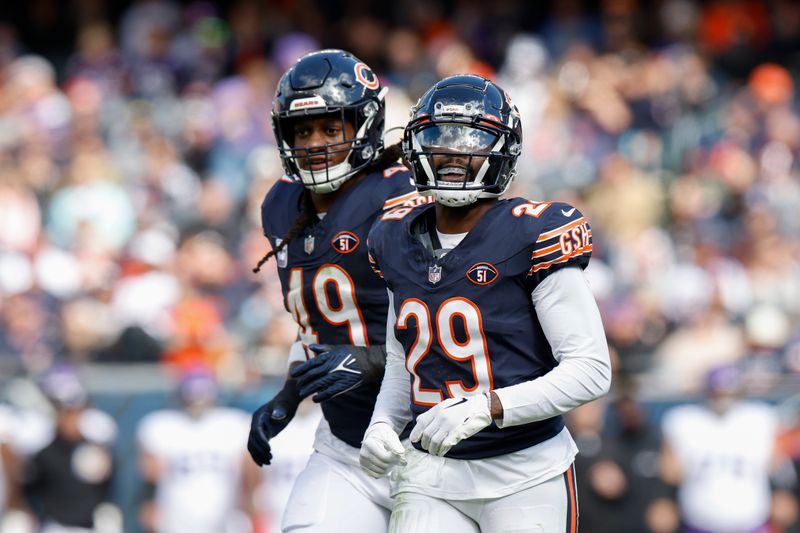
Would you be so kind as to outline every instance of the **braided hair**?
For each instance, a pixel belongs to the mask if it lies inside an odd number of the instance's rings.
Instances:
[[[302,205],[300,213],[295,219],[289,229],[283,237],[279,245],[265,254],[258,262],[252,272],[258,273],[263,265],[270,259],[286,247],[290,241],[298,235],[307,227],[313,227],[318,221],[317,212],[308,190],[304,190],[302,194]],[[401,143],[397,143],[388,147],[362,171],[361,175],[367,175],[374,172],[380,172],[392,166],[402,157],[403,153]]]

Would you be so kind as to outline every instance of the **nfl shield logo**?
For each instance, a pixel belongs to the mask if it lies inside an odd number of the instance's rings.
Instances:
[[[428,279],[429,283],[434,284],[438,283],[441,279],[442,267],[438,265],[433,265],[429,267],[428,275]]]
[[[304,245],[304,249],[305,253],[310,255],[314,250],[315,243],[315,239],[313,235],[309,235],[305,237]]]

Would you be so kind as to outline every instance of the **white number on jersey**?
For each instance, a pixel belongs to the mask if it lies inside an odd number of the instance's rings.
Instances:
[[[347,326],[350,343],[357,346],[368,346],[367,328],[356,300],[355,286],[352,279],[344,269],[334,264],[324,264],[316,271],[312,283],[312,288],[317,309],[324,320],[335,326]],[[317,332],[313,329],[303,296],[303,273],[301,268],[292,268],[289,280],[289,289],[287,295],[287,306],[300,327],[300,340],[306,345],[319,342]],[[329,285],[332,289],[338,304],[331,303],[329,296]]]
[[[493,383],[486,339],[482,327],[482,317],[477,305],[465,298],[456,297],[447,300],[439,308],[436,314],[437,340],[446,356],[455,360],[471,362],[474,381],[474,386],[468,387],[460,380],[446,381],[445,386],[450,397],[458,397],[489,392],[493,387]],[[417,336],[407,356],[406,367],[412,377],[412,396],[415,403],[423,405],[434,405],[443,399],[443,393],[437,389],[426,389],[421,386],[421,379],[416,370],[417,365],[429,352],[432,342],[431,318],[429,309],[422,301],[412,298],[404,301],[399,310],[396,327],[400,329],[407,329],[407,319],[413,316],[417,325]],[[462,343],[456,338],[454,321],[456,317],[461,319],[467,339]]]

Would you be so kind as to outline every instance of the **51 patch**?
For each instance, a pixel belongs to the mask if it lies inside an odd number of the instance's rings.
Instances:
[[[486,262],[479,262],[469,268],[466,274],[467,278],[473,283],[477,285],[488,285],[495,281],[499,276],[499,272],[495,266]]]
[[[360,243],[360,239],[354,234],[348,231],[341,231],[335,235],[331,241],[331,246],[338,252],[342,254],[348,254],[354,251]]]

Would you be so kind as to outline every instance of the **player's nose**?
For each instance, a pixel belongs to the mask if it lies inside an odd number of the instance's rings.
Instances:
[[[465,154],[458,152],[452,152],[442,155],[442,163],[448,164],[452,164],[460,166],[467,166],[469,162],[470,158],[470,154]]]
[[[324,131],[320,128],[314,128],[310,133],[309,137],[307,141],[307,148],[309,151],[316,152],[323,151],[325,146],[329,142],[327,137]]]

